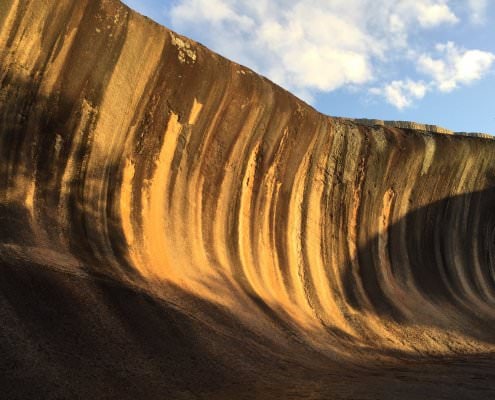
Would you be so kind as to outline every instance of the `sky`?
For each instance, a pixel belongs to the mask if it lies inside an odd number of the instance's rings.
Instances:
[[[261,74],[298,96],[324,114],[335,116],[392,120],[404,120],[437,125],[456,131],[495,133],[495,0],[123,0],[130,7],[175,31],[203,44],[216,52]]]

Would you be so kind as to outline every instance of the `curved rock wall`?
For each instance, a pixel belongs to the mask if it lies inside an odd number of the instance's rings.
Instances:
[[[0,7],[0,258],[12,272],[33,264],[35,269],[53,269],[78,277],[114,282],[171,304],[228,335],[235,327],[219,323],[202,301],[231,316],[258,338],[275,342],[283,354],[296,344],[305,350],[291,356],[309,360],[316,354],[344,360],[431,354],[452,355],[488,353],[494,349],[495,289],[495,158],[495,142],[481,138],[439,134],[389,126],[369,126],[342,119],[326,117],[267,80],[158,25],[113,0],[44,2],[32,0],[5,0]]]

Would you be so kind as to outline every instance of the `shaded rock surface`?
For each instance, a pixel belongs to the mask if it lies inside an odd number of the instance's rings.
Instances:
[[[495,158],[495,141],[449,134],[431,126],[368,123],[324,116],[271,82],[130,10],[116,0],[41,1],[3,0],[0,4],[0,383],[5,398],[118,398],[394,399],[437,398],[477,399],[495,396]]]

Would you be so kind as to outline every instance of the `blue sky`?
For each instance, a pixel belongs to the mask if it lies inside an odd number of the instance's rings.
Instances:
[[[457,131],[485,132],[495,134],[495,0],[124,0],[130,7],[162,24],[203,44],[215,51],[260,73],[303,99],[325,114],[336,116],[393,120],[407,120],[438,125]]]

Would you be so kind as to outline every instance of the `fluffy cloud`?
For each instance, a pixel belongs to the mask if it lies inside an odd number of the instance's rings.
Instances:
[[[482,78],[490,69],[495,61],[495,55],[488,52],[477,50],[465,50],[458,48],[452,41],[445,44],[438,44],[436,47],[438,57],[433,57],[428,54],[424,54],[419,57],[418,67],[420,71],[433,78],[433,82],[440,91],[445,92],[451,91],[461,85],[469,84]]]
[[[458,22],[458,19],[454,13],[450,9],[446,4],[431,4],[417,3],[418,19],[420,23],[423,27],[433,27],[439,25],[443,23],[450,23],[450,24]]]
[[[415,100],[422,98],[432,86],[417,79],[398,78],[387,84],[376,84],[395,61],[405,59],[411,50],[411,37],[437,27],[450,26],[459,22],[459,18],[450,6],[451,0],[199,0],[176,0],[168,14],[173,28],[190,36],[200,38],[210,47],[228,57],[252,68],[311,102],[314,94],[350,86],[368,89],[371,84],[376,88],[370,92],[382,95],[389,102],[399,108],[407,107]],[[416,53],[422,54],[420,61],[420,71],[434,81],[440,90],[466,83],[485,73],[492,62],[485,52],[474,50],[454,54],[452,49],[438,50],[440,57],[429,56],[424,50],[416,49]],[[481,10],[483,0],[469,0],[471,10]]]
[[[485,22],[485,17],[488,5],[488,0],[468,0],[468,5],[470,9],[471,16],[471,20],[475,23],[476,23],[480,24]]]
[[[408,79],[406,80],[396,80],[389,83],[380,88],[373,88],[369,90],[373,94],[380,95],[384,97],[388,103],[399,109],[403,109],[411,105],[413,101],[423,98],[427,92],[428,86],[422,81],[415,81]]]
[[[183,0],[171,10],[170,16],[175,27],[182,31],[190,29],[192,24],[198,24],[203,32],[210,32],[207,38],[208,44],[221,53],[262,73],[279,84],[310,100],[311,94],[320,91],[330,91],[347,84],[362,84],[371,80],[374,74],[372,59],[384,51],[384,45],[380,39],[372,36],[359,22],[365,17],[359,7],[363,1],[357,0],[327,2],[275,0],[240,1],[228,0]]]

